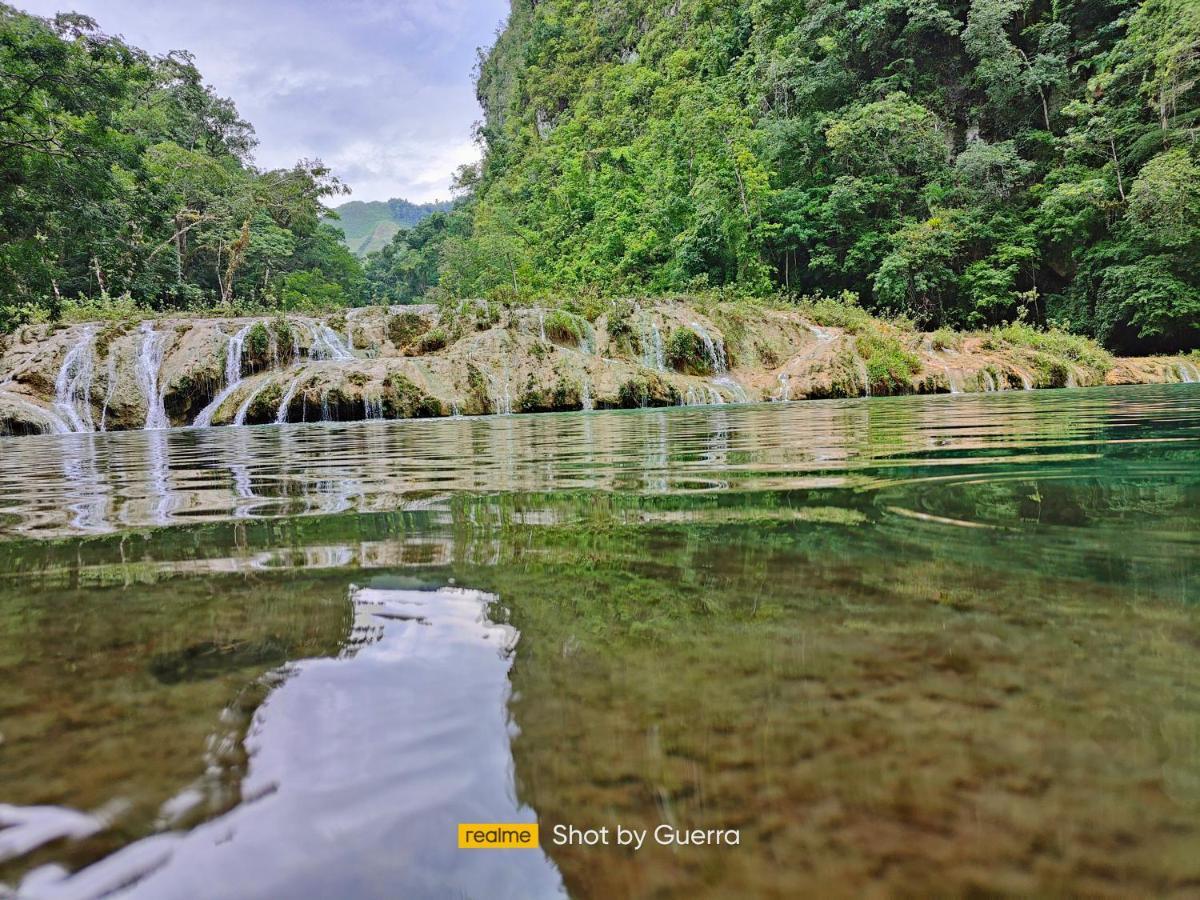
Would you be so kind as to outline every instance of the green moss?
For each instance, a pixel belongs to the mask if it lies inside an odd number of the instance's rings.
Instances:
[[[907,394],[913,392],[912,377],[918,373],[921,367],[919,359],[916,355],[904,349],[896,338],[880,334],[868,334],[857,337],[856,344],[860,356],[864,362],[872,394],[881,395]]]
[[[677,406],[681,399],[677,387],[655,374],[633,378],[620,385],[617,397],[617,407],[625,409]]]
[[[1038,353],[1034,359],[1034,385],[1038,388],[1063,388],[1067,386],[1069,379],[1069,370],[1063,362],[1045,353]]]
[[[467,363],[467,385],[468,393],[465,412],[469,414],[486,414],[493,412],[491,399],[488,390],[488,382],[485,375],[473,364]]]
[[[399,349],[410,345],[418,338],[429,330],[430,324],[421,316],[414,312],[406,311],[395,314],[389,317],[386,330],[391,343]]]
[[[382,399],[385,418],[424,418],[443,416],[445,412],[440,402],[434,398],[423,393],[419,387],[403,374],[391,373],[385,378]]]
[[[129,322],[109,322],[98,334],[95,341],[95,349],[97,358],[103,360],[107,358],[112,342],[121,336],[128,333],[131,327]],[[0,352],[4,349],[0,346]]]
[[[698,375],[708,375],[712,373],[712,364],[703,341],[691,328],[676,328],[669,335],[665,345],[665,355],[667,363],[676,370],[687,374]]]
[[[547,388],[539,385],[531,373],[522,393],[517,398],[516,409],[521,412],[541,412],[574,411],[582,408],[582,394],[580,385],[559,375],[554,384]]]

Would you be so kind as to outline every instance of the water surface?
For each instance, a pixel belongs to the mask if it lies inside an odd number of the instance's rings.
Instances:
[[[1200,887],[1200,389],[1174,386],[479,419],[141,432],[0,440],[0,805],[0,881],[27,896],[194,896],[197,884],[242,896],[857,895],[863,893],[1162,894]],[[650,827],[740,828],[738,847],[551,847],[553,825]],[[456,821],[539,821],[543,850],[475,853],[454,850]]]

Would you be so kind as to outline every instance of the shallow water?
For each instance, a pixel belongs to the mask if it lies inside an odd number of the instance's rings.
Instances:
[[[887,894],[1163,894],[1200,888],[1200,388],[1176,386],[844,401],[576,415],[198,430],[0,439],[0,805],[0,879],[24,896],[93,896],[117,888],[139,896],[335,896],[523,896]],[[555,825],[649,828],[741,829],[738,846],[558,847],[549,839]],[[539,821],[541,851],[456,851],[454,822]]]

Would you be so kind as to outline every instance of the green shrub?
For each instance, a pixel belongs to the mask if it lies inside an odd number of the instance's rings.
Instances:
[[[1113,357],[1094,341],[1084,336],[1067,333],[1056,328],[1042,330],[1024,323],[1015,323],[1000,328],[992,329],[989,333],[988,349],[999,349],[998,342],[1043,353],[1064,362],[1075,362],[1104,374],[1113,366]]]
[[[851,334],[859,334],[870,330],[875,324],[873,317],[859,306],[858,295],[844,290],[837,299],[829,298],[819,295],[803,298],[797,303],[801,313],[819,326],[840,328]]]
[[[257,321],[251,328],[246,338],[243,350],[244,366],[247,362],[251,370],[259,370],[265,368],[270,361],[271,336],[265,324]]]
[[[689,328],[676,328],[669,334],[664,350],[667,363],[676,370],[687,374],[698,375],[712,375],[712,361],[709,356],[705,344],[696,332]]]
[[[448,345],[449,341],[449,337],[445,329],[439,325],[423,334],[417,342],[417,348],[420,353],[429,353],[442,349]]]
[[[102,295],[97,298],[82,297],[63,300],[58,320],[66,324],[98,321],[133,321],[156,315],[153,311],[141,305],[127,293],[116,297]]]
[[[586,324],[583,319],[565,310],[559,309],[546,314],[544,321],[544,329],[548,338],[556,343],[577,346],[583,342],[587,334]]]
[[[930,338],[933,349],[938,350],[957,349],[961,344],[962,336],[951,329],[943,327],[931,333]]]

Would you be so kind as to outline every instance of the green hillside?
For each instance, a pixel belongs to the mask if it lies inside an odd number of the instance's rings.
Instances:
[[[403,199],[393,199],[386,201],[350,201],[334,208],[339,217],[335,222],[345,233],[347,246],[356,255],[362,257],[385,246],[397,232],[404,228],[411,228],[434,211],[446,211],[451,207],[451,202],[436,202],[415,204]]]
[[[477,91],[485,111],[483,164],[459,174],[470,199],[450,222],[394,249],[396,265],[378,275],[391,287],[426,271],[451,295],[694,291],[715,288],[742,293],[855,294],[874,312],[906,315],[923,326],[983,327],[1017,319],[1065,324],[1127,352],[1200,346],[1200,4],[1193,0],[821,0],[618,0],[602,7],[583,0],[513,0],[511,18],[479,69]]]

